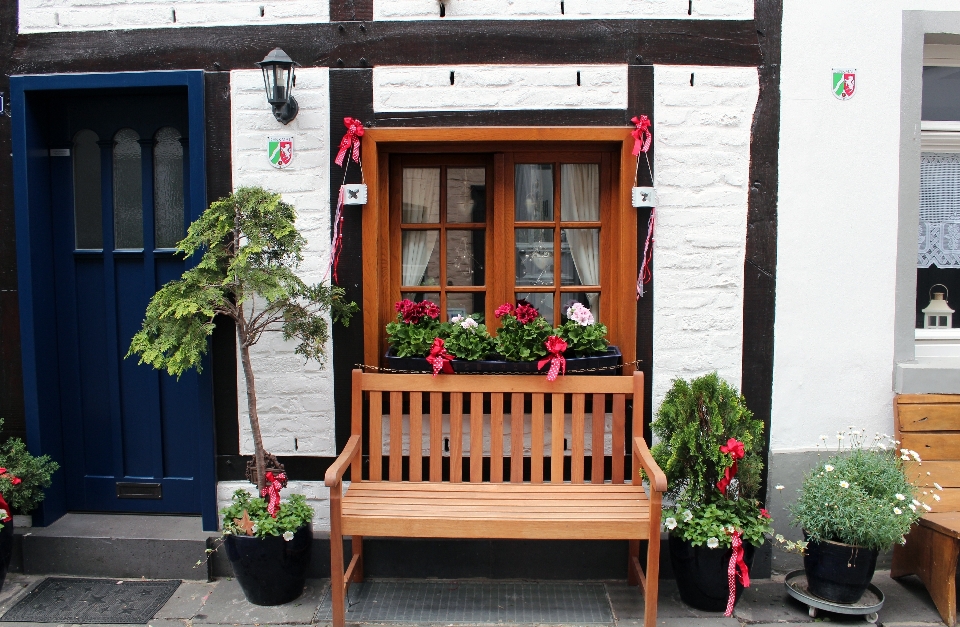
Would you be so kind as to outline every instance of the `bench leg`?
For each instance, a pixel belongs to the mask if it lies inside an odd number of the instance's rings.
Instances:
[[[656,627],[657,621],[657,613],[659,574],[660,550],[660,533],[655,533],[648,542],[647,561],[644,585],[644,627]]]
[[[956,574],[958,555],[960,555],[960,541],[919,524],[915,526],[907,536],[907,545],[895,545],[890,577],[897,578],[912,574],[916,574],[924,584],[936,606],[944,623],[951,627],[956,626]]]
[[[627,576],[628,585],[633,586],[640,586],[641,582],[637,572],[634,560],[639,561],[640,555],[640,540],[630,540],[628,547],[628,578]]]
[[[356,536],[352,536],[352,548],[353,558],[356,562],[352,576],[351,581],[355,583],[362,583],[364,580],[363,557],[363,537],[354,535]]]
[[[338,484],[331,489],[330,499],[331,509],[331,527],[330,536],[331,560],[330,564],[331,572],[332,623],[334,627],[345,627],[345,592],[343,550],[343,540],[341,528],[341,494],[342,486]]]

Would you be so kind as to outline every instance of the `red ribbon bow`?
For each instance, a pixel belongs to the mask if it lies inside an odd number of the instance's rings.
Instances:
[[[750,586],[749,570],[743,559],[744,551],[740,530],[735,530],[730,534],[732,539],[732,551],[728,566],[728,587],[729,591],[727,604],[725,614],[727,617],[732,616],[733,610],[736,600],[736,578],[739,577],[741,583],[745,588]]]
[[[729,438],[727,444],[720,447],[721,453],[730,454],[733,460],[733,464],[724,470],[724,477],[717,482],[717,488],[721,493],[726,494],[726,490],[731,481],[738,471],[737,460],[741,459],[745,456],[745,451],[743,443],[733,438]]]
[[[267,471],[265,476],[267,484],[261,492],[261,496],[268,497],[268,513],[274,518],[276,518],[280,505],[280,490],[286,486],[287,480],[285,473],[279,473],[275,474],[271,471]]]
[[[344,117],[344,125],[348,128],[347,132],[342,139],[335,162],[338,166],[342,166],[345,156],[352,145],[352,159],[359,164],[360,160],[360,139],[364,134],[365,130],[361,121],[348,117]]]
[[[433,375],[437,376],[441,371],[445,373],[451,374],[455,373],[449,362],[456,357],[449,353],[445,348],[443,339],[438,337],[434,341],[429,354],[426,359],[433,367]]]
[[[11,509],[1,494],[0,497],[0,509],[4,510],[6,514],[5,518],[0,519],[0,522],[6,523],[12,520],[12,516]]]
[[[561,369],[565,375],[565,360],[561,353],[567,349],[567,343],[561,338],[557,336],[550,336],[545,342],[545,346],[551,355],[543,359],[538,362],[538,370],[543,368],[547,363],[551,363],[547,376],[547,381],[555,381]]]
[[[650,148],[652,141],[652,132],[649,130],[651,125],[649,118],[645,115],[631,118],[636,127],[631,133],[635,140],[635,144],[631,154],[637,156],[641,153],[647,153]]]

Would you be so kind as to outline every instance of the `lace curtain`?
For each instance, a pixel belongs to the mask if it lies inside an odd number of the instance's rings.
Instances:
[[[918,235],[918,250],[917,267],[924,268],[934,265],[942,268],[949,267],[960,268],[960,154],[950,153],[923,153],[921,157],[920,216]]]
[[[561,171],[561,195],[562,219],[566,221],[599,221],[599,167],[595,164],[563,164]],[[599,238],[597,229],[564,229],[574,262],[582,284],[589,285],[599,285]],[[590,309],[597,312],[599,294],[591,293],[587,295]]]
[[[440,168],[404,168],[403,172],[402,203],[402,219],[404,223],[438,223],[440,208]],[[420,286],[427,266],[438,240],[439,230],[403,231],[402,244],[402,284],[406,286]]]

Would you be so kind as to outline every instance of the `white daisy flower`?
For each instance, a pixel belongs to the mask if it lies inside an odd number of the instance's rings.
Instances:
[[[910,456],[908,454],[904,454],[900,456],[901,460],[908,461],[910,460]]]
[[[824,468],[827,472],[831,472],[835,469],[834,466],[827,464],[824,467]]]
[[[902,510],[899,508],[898,507],[894,507],[893,510],[895,514],[900,515],[902,514]]]
[[[942,491],[943,489],[941,485],[940,487],[940,484],[936,482],[933,483],[933,484],[936,489]]]
[[[918,511],[917,510],[916,506],[913,504],[911,503],[907,506],[914,512]]]
[[[902,501],[905,500],[906,496],[900,493],[898,493],[894,495],[897,499],[898,500]]]
[[[664,522],[665,527],[669,530],[672,530],[676,528],[678,523],[676,519],[672,517],[667,517]]]
[[[922,507],[928,512],[932,511],[932,507],[926,504],[922,504]]]
[[[919,455],[916,451],[912,450],[909,451],[910,456],[914,458],[916,462],[920,462],[921,460],[920,456]]]
[[[848,488],[850,484],[846,481],[840,481],[839,484],[841,487],[845,489]]]
[[[825,435],[821,435],[820,438],[821,440],[825,441],[827,438],[827,436]]]
[[[903,454],[908,454],[909,452],[909,450],[905,448],[901,448],[900,451]]]
[[[938,494],[934,494],[933,497],[936,501],[940,501],[941,499],[941,498]]]
[[[716,548],[719,546],[719,542],[717,538],[715,537],[710,537],[707,541],[707,547],[713,549],[711,548]]]
[[[284,532],[282,536],[284,540],[288,542],[294,539],[294,532],[288,530]]]
[[[920,506],[921,504],[919,500],[913,499],[912,502],[915,506]]]

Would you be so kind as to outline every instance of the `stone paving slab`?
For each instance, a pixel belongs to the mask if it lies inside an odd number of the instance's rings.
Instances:
[[[247,602],[237,581],[231,578],[218,581],[214,589],[205,600],[199,612],[192,617],[193,625],[208,624],[311,624],[329,580],[308,580],[303,595],[291,603],[277,606],[258,606]]]

